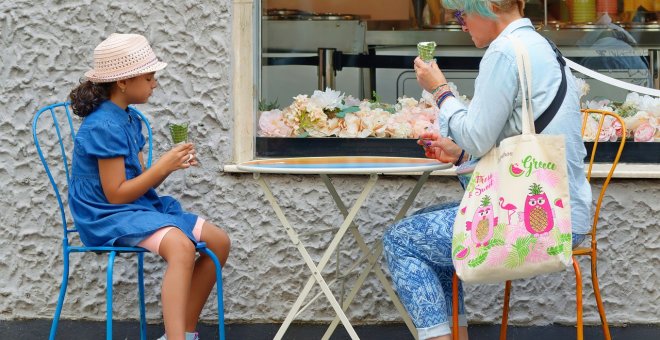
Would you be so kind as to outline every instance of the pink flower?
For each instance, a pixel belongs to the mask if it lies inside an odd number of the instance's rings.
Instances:
[[[634,132],[634,142],[653,142],[655,133],[656,132],[656,128],[652,126],[649,122],[645,122],[640,124]]]
[[[616,130],[614,127],[605,125],[605,123],[604,123],[601,129],[599,137],[599,142],[607,142],[616,141],[617,139]]]
[[[277,109],[270,111],[262,111],[259,120],[259,129],[260,127],[259,135],[263,137],[287,137],[292,135],[293,129],[285,124],[283,114],[281,110]]]

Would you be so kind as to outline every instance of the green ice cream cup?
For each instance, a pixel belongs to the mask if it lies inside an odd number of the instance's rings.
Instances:
[[[417,45],[418,53],[421,59],[428,63],[432,61],[434,56],[434,52],[436,47],[436,43],[432,41],[428,42],[419,42]]]
[[[171,124],[173,123],[169,124],[169,128],[172,140],[174,144],[177,144],[188,141],[188,123],[178,124]]]

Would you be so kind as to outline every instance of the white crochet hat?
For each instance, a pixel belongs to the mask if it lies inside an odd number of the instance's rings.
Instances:
[[[98,45],[94,50],[94,68],[85,73],[85,77],[92,82],[97,83],[105,83],[134,77],[139,75],[158,71],[163,69],[167,64],[158,60],[148,42],[144,36],[136,34],[119,34],[113,33],[105,40]]]

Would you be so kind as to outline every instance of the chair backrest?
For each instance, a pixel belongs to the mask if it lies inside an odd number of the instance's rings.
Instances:
[[[32,123],[32,130],[33,138],[37,152],[55,194],[59,208],[65,243],[68,244],[68,234],[78,231],[74,228],[69,228],[67,224],[65,205],[61,192],[65,189],[64,185],[68,186],[71,177],[70,170],[71,158],[75,136],[75,130],[69,102],[62,102],[43,107],[37,111]],[[147,168],[151,166],[152,154],[152,130],[146,117],[137,110],[133,109],[138,115],[146,127],[148,135],[148,151],[146,163]],[[58,178],[64,171],[67,182],[62,183],[62,178]]]
[[[624,147],[627,135],[626,126],[624,120],[618,115],[610,111],[589,109],[582,110],[583,116],[582,133],[583,139],[588,131],[589,135],[593,137],[593,144],[587,170],[587,179],[591,182],[592,171],[599,145],[603,143],[613,143],[618,145],[617,151],[609,167],[608,173],[601,188],[595,207],[593,223],[590,233],[592,237],[592,247],[595,247],[596,243],[595,237],[600,210],[605,193],[619,161],[622,152]],[[607,141],[599,143],[600,137],[610,133],[615,130],[618,137],[616,142]],[[607,129],[605,133],[603,129]]]

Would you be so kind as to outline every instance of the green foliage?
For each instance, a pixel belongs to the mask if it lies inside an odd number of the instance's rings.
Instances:
[[[542,193],[543,191],[542,187],[538,184],[537,183],[533,183],[530,187],[529,189],[530,191],[530,195],[537,195]]]
[[[459,251],[460,251],[459,247],[462,246],[464,242],[467,238],[467,233],[461,233],[453,236],[452,241],[452,251],[453,255]]]
[[[518,238],[512,247],[512,251],[509,254],[505,260],[505,267],[511,269],[519,266],[523,264],[530,251],[530,247],[536,243],[536,239],[533,235],[529,235],[524,237]]]
[[[396,110],[394,106],[390,104],[382,102],[382,98],[375,92],[377,91],[373,91],[372,94],[372,100],[368,101],[370,102],[370,108],[375,109],[379,108],[392,114],[393,114],[397,111]]]
[[[336,115],[337,118],[345,118],[346,114],[348,113],[352,113],[357,112],[360,110],[359,106],[351,106],[344,108],[345,109],[339,111]]]
[[[485,206],[491,205],[491,200],[489,196],[487,195],[485,195],[481,200],[481,206],[483,207],[487,207]]]
[[[630,117],[636,115],[638,111],[638,109],[634,104],[630,103],[612,103],[615,109],[615,112],[623,118]]]
[[[369,102],[374,103],[380,103],[382,101],[380,96],[379,96],[375,90],[373,91],[372,92],[372,100]]]
[[[485,247],[483,247],[487,250],[489,250],[494,247],[499,246],[504,246],[505,244],[504,240],[503,239],[499,239],[493,238],[487,243],[489,244]]]
[[[504,242],[504,233],[506,229],[507,225],[504,223],[500,223],[494,228],[493,237],[491,240],[491,242],[494,240],[501,240],[503,244]]]
[[[555,256],[563,252],[564,248],[564,245],[562,244],[556,246],[550,247],[547,248],[547,253],[552,256]]]
[[[572,237],[571,233],[562,233],[564,234],[560,234],[560,238],[559,239],[561,243],[570,242],[572,242]]]
[[[471,267],[475,267],[483,263],[486,259],[488,255],[488,251],[480,251],[480,254],[478,255],[473,259],[469,261],[468,262],[468,266]]]
[[[262,100],[259,101],[258,107],[259,111],[270,111],[275,109],[279,109],[280,107],[278,103],[278,99],[276,99],[272,102],[268,102],[262,99]]]

